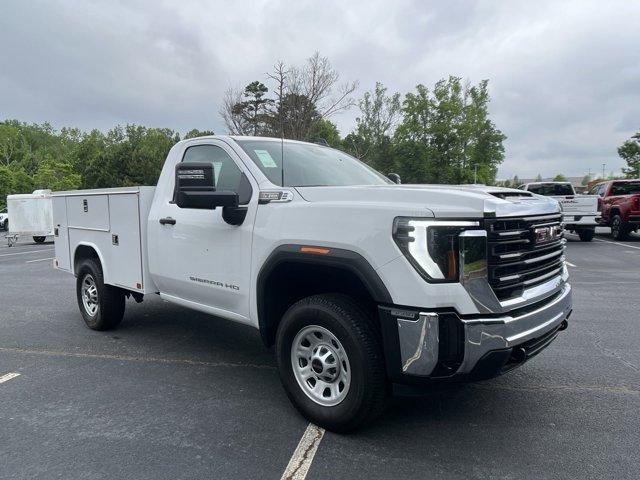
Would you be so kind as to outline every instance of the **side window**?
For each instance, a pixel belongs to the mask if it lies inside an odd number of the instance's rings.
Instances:
[[[196,145],[188,148],[185,153],[182,162],[209,162],[213,164],[214,168],[215,184],[216,190],[223,191],[233,191],[238,192],[241,183],[242,173],[235,163],[223,149],[214,145]]]

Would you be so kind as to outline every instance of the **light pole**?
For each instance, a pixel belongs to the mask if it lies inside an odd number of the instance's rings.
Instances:
[[[605,169],[606,165],[604,162],[602,165],[602,179],[605,180]]]
[[[474,184],[477,184],[477,164],[474,164]]]

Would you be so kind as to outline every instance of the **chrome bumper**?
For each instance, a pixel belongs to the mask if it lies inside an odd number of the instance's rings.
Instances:
[[[533,339],[538,338],[555,329],[568,317],[572,309],[572,301],[571,286],[566,282],[553,300],[536,309],[517,315],[467,319],[460,319],[464,326],[464,358],[455,374],[466,374],[471,372],[482,358],[490,352],[514,347]],[[439,342],[438,321],[438,314],[433,312],[421,312],[416,320],[410,320],[397,318],[397,324],[402,373],[407,375],[427,377],[432,373],[438,362],[438,346]]]

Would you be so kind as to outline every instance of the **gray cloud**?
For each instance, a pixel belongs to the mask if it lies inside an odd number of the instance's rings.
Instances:
[[[225,131],[217,112],[224,89],[262,78],[276,60],[299,64],[317,49],[330,58],[345,80],[359,79],[362,92],[381,80],[392,91],[406,92],[420,82],[428,86],[452,73],[475,82],[488,77],[493,98],[491,110],[495,123],[508,137],[501,176],[565,173],[578,176],[607,164],[607,171],[622,167],[615,148],[640,127],[640,4],[636,2],[485,2],[363,1],[359,2],[271,1],[246,2],[94,1],[28,2],[4,0],[0,22],[0,118],[16,118],[30,122],[50,121],[56,126],[106,129],[118,123],[139,123],[152,126],[167,126],[183,132],[194,127]],[[334,118],[344,135],[352,128],[355,110]]]

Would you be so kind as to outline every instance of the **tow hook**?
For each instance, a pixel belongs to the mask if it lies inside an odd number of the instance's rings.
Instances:
[[[512,357],[514,361],[519,362],[517,363],[524,362],[526,359],[526,352],[525,348],[521,347],[519,347],[513,349],[511,356]]]

